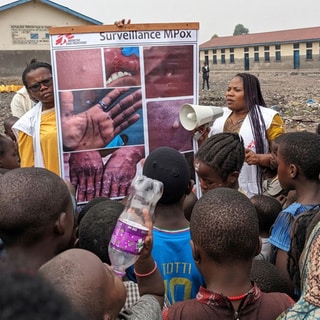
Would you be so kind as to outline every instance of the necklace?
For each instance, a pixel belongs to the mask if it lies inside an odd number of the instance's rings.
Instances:
[[[231,115],[229,118],[233,125],[237,125],[243,122],[246,116],[247,115],[241,115],[239,116],[235,115]]]
[[[190,229],[190,227],[183,228],[175,230],[170,230],[153,226],[153,228],[159,231],[162,231],[168,233],[177,233],[184,232]]]
[[[241,300],[245,297],[247,296],[248,292],[237,296],[227,296],[227,298],[231,301],[237,301]]]

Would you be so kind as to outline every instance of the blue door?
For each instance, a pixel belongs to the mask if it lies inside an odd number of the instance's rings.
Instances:
[[[249,53],[245,53],[244,56],[244,68],[246,71],[249,70]]]
[[[294,69],[299,69],[300,67],[300,59],[299,50],[294,50]]]

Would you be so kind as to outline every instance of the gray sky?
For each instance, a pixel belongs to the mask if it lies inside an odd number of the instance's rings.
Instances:
[[[54,0],[54,2],[61,4],[97,20],[101,21],[105,24],[111,24],[116,20],[123,18],[131,18],[132,23],[186,22],[200,22],[199,41],[201,43],[210,39],[213,34],[220,36],[232,36],[236,24],[242,24],[249,29],[249,33],[263,32],[299,28],[320,26],[319,11],[320,13],[320,0],[305,0],[301,1],[297,0],[246,0],[242,1],[236,0],[221,0],[217,1],[211,0],[138,0],[134,1],[130,0],[116,0],[112,1],[104,0]],[[9,3],[13,1],[0,0],[0,5]]]

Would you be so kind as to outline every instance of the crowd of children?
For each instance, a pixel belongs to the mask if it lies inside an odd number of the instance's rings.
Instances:
[[[320,302],[315,296],[310,301],[310,286],[314,285],[302,271],[313,268],[306,261],[302,262],[303,270],[299,266],[299,258],[308,257],[311,246],[314,253],[318,246],[310,242],[308,234],[317,234],[312,227],[317,225],[320,217],[320,157],[318,151],[320,147],[320,136],[310,132],[285,133],[279,141],[274,159],[281,188],[287,192],[294,190],[296,194],[296,201],[287,206],[274,194],[255,195],[249,199],[239,187],[237,180],[244,160],[243,142],[238,134],[222,133],[214,135],[204,142],[195,156],[194,167],[198,175],[203,196],[194,202],[189,217],[185,215],[184,204],[193,187],[187,162],[183,155],[173,148],[161,147],[151,152],[144,162],[143,174],[164,183],[164,192],[156,207],[144,252],[134,267],[134,272],[127,270],[127,278],[121,279],[112,272],[108,255],[108,246],[114,226],[124,206],[118,201],[100,197],[89,202],[78,214],[68,185],[60,177],[43,168],[19,168],[19,161],[15,141],[8,137],[0,136],[0,166],[8,170],[1,175],[0,182],[6,188],[1,188],[0,238],[3,242],[1,268],[4,273],[9,273],[12,280],[21,278],[20,274],[36,275],[34,281],[40,281],[37,274],[46,279],[46,285],[66,297],[81,315],[90,319],[102,319],[106,314],[111,319],[200,319],[242,318],[245,314],[249,319],[275,319],[278,315],[287,320],[303,304],[317,306]]]
[[[10,117],[4,121],[6,135],[0,135],[0,313],[0,319],[36,319],[47,313],[49,319],[85,319],[89,320],[118,319],[193,319],[316,319],[320,318],[319,272],[320,226],[320,137],[318,133],[304,132],[284,133],[275,138],[270,145],[269,167],[262,168],[264,180],[260,193],[250,197],[238,182],[242,168],[248,158],[243,139],[238,133],[224,132],[214,134],[203,142],[195,155],[193,164],[200,189],[195,193],[188,163],[184,155],[173,148],[160,147],[152,151],[143,162],[142,175],[163,182],[164,191],[156,206],[153,217],[147,220],[148,233],[138,260],[127,270],[123,279],[113,272],[108,252],[113,230],[124,207],[123,202],[97,196],[78,211],[72,185],[47,169],[35,167],[21,168],[16,136],[11,129],[18,118]]]

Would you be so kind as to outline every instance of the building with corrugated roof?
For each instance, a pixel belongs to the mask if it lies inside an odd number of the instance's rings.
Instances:
[[[205,61],[209,64],[211,71],[267,71],[282,70],[286,71],[295,70],[319,70],[320,62],[320,27],[311,27],[308,28],[285,30],[271,32],[257,33],[214,38],[200,45],[200,61],[201,65]]]
[[[18,0],[2,6],[0,6],[0,28],[1,32],[0,51],[0,76],[5,77],[16,76],[20,76],[26,65],[31,59],[35,58],[41,61],[50,62],[50,48],[48,28],[52,26],[67,26],[90,25],[99,25],[103,23],[91,18],[69,8],[48,0]]]

